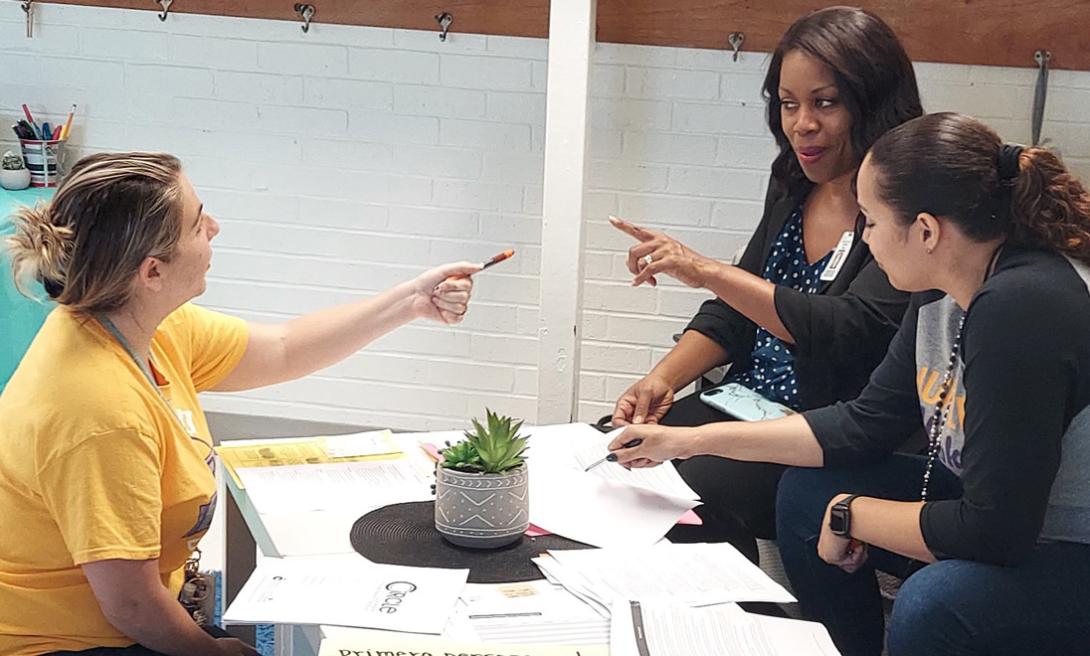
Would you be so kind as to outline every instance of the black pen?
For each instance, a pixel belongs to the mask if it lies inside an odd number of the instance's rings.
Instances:
[[[618,459],[616,453],[609,453],[608,455],[586,467],[584,471],[588,472],[592,469],[605,462],[616,462]],[[636,438],[622,444],[622,448],[632,448],[642,444],[642,438]]]

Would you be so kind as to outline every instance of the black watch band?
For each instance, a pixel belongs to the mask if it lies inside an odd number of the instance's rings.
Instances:
[[[850,505],[859,495],[851,495],[833,505],[830,511],[829,528],[834,535],[845,537],[851,537],[851,516]]]

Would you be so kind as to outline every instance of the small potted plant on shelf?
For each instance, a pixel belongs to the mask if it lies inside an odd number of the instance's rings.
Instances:
[[[9,190],[19,190],[24,189],[30,185],[31,177],[30,171],[25,167],[23,157],[11,151],[7,151],[0,160],[0,187]]]
[[[436,468],[435,526],[441,535],[455,545],[473,548],[498,548],[518,541],[528,528],[529,520],[528,476],[524,455],[527,448],[527,438],[518,434],[523,422],[486,410],[485,426],[473,418],[473,432],[466,431],[464,440],[442,450],[443,459]]]

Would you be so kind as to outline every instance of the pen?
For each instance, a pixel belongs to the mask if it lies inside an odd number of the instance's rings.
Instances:
[[[588,472],[592,469],[605,462],[616,462],[618,459],[616,453],[609,453],[608,455],[586,467],[584,471]],[[622,444],[622,448],[632,448],[642,444],[642,438],[635,438]]]
[[[508,259],[514,255],[514,249],[508,249],[497,255],[492,258],[482,266],[482,270],[486,269],[507,259]]]
[[[39,129],[33,118],[33,117],[27,105],[22,103],[22,108],[29,124],[36,137],[39,139],[41,138],[41,134]]]

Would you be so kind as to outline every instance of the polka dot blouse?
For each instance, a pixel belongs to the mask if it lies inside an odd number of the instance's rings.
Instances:
[[[759,326],[749,368],[730,375],[725,382],[737,382],[770,399],[795,409],[799,407],[798,383],[794,367],[794,347]],[[763,277],[774,284],[788,287],[803,293],[813,294],[818,292],[822,285],[820,276],[831,256],[831,252],[813,263],[807,263],[803,240],[803,225],[801,208],[797,208],[784,226],[772,247],[765,265]]]

